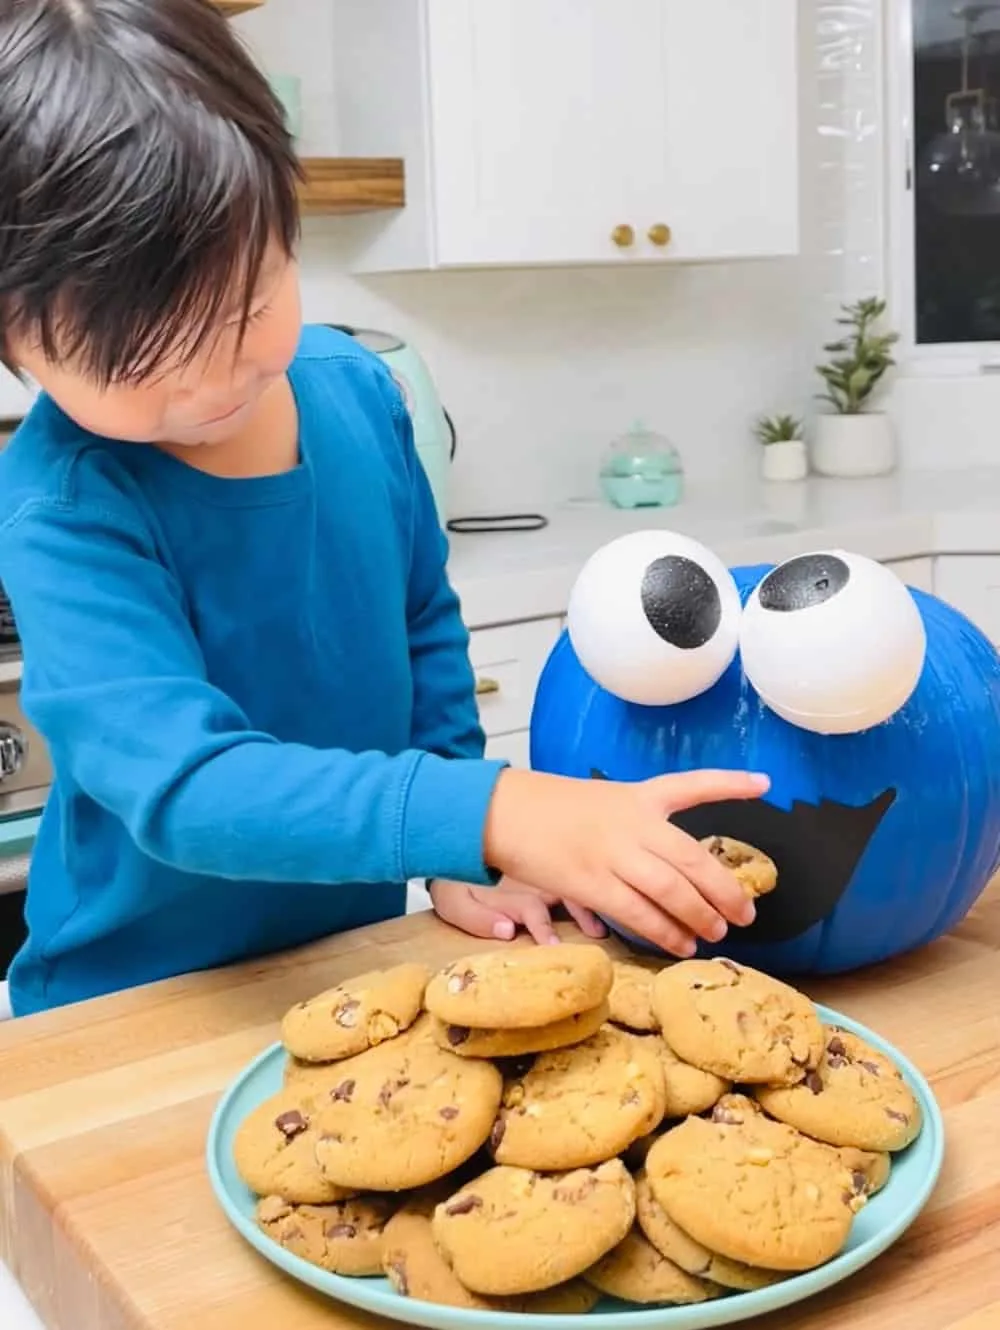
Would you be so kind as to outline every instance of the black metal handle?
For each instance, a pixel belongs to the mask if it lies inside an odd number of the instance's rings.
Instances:
[[[446,524],[447,530],[455,534],[476,534],[496,532],[527,532],[541,530],[548,526],[548,520],[544,515],[533,513],[490,516],[474,516],[450,519]]]

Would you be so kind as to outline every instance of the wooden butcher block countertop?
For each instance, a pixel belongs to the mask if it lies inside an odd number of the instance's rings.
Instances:
[[[482,945],[456,933],[429,915],[417,915],[326,941],[291,955],[164,983],[0,1027],[0,1258],[7,1261],[51,1330],[377,1330],[387,1324],[323,1299],[278,1274],[231,1230],[210,1192],[203,1159],[207,1129],[221,1090],[248,1061],[276,1038],[280,1017],[290,1005],[358,972],[417,958],[436,966]],[[866,1023],[900,1047],[931,1078],[948,1126],[944,1175],[926,1211],[897,1247],[836,1291],[745,1325],[753,1330],[1000,1330],[1000,886],[994,885],[955,934],[923,951],[862,974],[808,985],[813,996]]]

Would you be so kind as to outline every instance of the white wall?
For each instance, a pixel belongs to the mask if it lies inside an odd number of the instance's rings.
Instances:
[[[880,88],[877,0],[801,0],[804,254],[795,261],[689,268],[416,274],[355,280],[343,272],[351,226],[372,224],[364,219],[314,219],[307,225],[303,249],[304,298],[307,318],[387,327],[409,338],[427,359],[460,432],[452,512],[498,512],[592,490],[598,458],[607,441],[638,417],[676,441],[690,475],[738,477],[756,463],[748,426],[761,410],[810,411],[815,353],[841,298],[882,289]],[[270,0],[266,7],[236,22],[269,73],[296,73],[303,79],[303,154],[335,154],[337,133],[330,90],[336,33],[332,0]]]
[[[634,271],[603,269],[424,274],[355,279],[343,274],[351,227],[371,221],[314,220],[308,225],[302,258],[307,317],[385,327],[408,337],[427,359],[461,434],[451,511],[500,511],[592,491],[598,458],[608,440],[638,417],[675,440],[690,474],[740,476],[757,461],[748,428],[762,410],[811,410],[815,351],[842,297],[881,289],[881,253],[878,0],[858,0],[849,6],[827,0],[802,0],[802,72],[804,256],[796,261]],[[324,54],[336,39],[335,9],[306,0],[273,0],[238,23],[269,72],[298,72],[303,80],[304,152],[336,152],[337,129],[325,90],[329,76]]]

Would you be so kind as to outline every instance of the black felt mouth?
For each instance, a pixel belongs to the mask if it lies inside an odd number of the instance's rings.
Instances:
[[[896,797],[896,789],[888,788],[865,806],[853,806],[825,799],[816,804],[796,800],[789,811],[763,800],[733,801],[704,805],[676,814],[671,821],[698,839],[721,834],[758,847],[774,860],[780,873],[776,890],[756,901],[756,921],[740,933],[740,941],[775,943],[796,938],[830,915],[846,891],[860,859]],[[609,779],[596,769],[590,773],[593,779]]]

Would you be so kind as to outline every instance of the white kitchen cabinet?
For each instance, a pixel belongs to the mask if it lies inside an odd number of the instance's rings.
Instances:
[[[907,585],[929,593],[934,592],[934,560],[929,556],[884,561],[886,566],[893,571]]]
[[[488,739],[485,754],[488,759],[506,760],[512,767],[530,769],[530,730],[526,729],[512,734],[503,735]]]
[[[359,272],[416,268],[696,261],[792,254],[798,250],[797,0],[422,0],[338,0],[336,19],[338,118],[343,153],[405,156],[408,206],[362,225],[354,265]]]
[[[1000,555],[946,555],[935,559],[934,578],[935,595],[965,614],[994,644],[1000,646]]]
[[[15,419],[24,415],[30,407],[34,397],[34,392],[26,387],[22,382],[2,366],[0,366],[0,419]]]
[[[527,730],[537,683],[548,656],[559,636],[560,622],[555,617],[490,628],[474,630],[470,635],[469,655],[475,675],[481,724],[489,738],[508,735]]]

